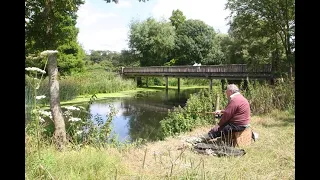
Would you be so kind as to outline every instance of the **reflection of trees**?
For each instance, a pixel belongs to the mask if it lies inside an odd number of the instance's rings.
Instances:
[[[144,110],[138,108],[138,111],[133,113],[135,114],[129,118],[129,134],[132,140],[136,140],[140,138],[150,140],[152,141],[157,139],[159,135],[160,125],[159,121],[163,119],[166,115],[165,113],[156,113],[152,111]]]
[[[129,117],[129,134],[132,140],[136,140],[140,138],[149,140],[153,141],[158,139],[160,130],[160,121],[166,117],[168,109],[173,108],[173,106],[183,106],[188,98],[190,93],[198,92],[195,90],[186,90],[179,92],[176,90],[168,90],[168,99],[164,98],[166,97],[165,91],[154,93],[138,93],[138,95],[131,99],[124,99],[121,105],[124,110],[123,115]]]
[[[113,102],[121,102],[121,107],[120,107],[123,111],[122,116],[128,117],[128,134],[133,141],[140,138],[145,139],[151,141],[157,140],[159,136],[160,126],[160,121],[165,118],[167,114],[167,110],[179,105],[184,106],[186,101],[189,97],[190,94],[194,93],[199,91],[199,89],[191,89],[187,90],[183,90],[179,92],[176,90],[168,90],[168,98],[166,99],[166,91],[152,92],[138,92],[137,95],[132,98],[109,98],[106,100],[100,100],[93,103],[102,104],[109,104]],[[90,128],[92,124],[89,122],[94,121],[91,123],[96,124],[93,119],[94,119],[94,113],[91,117],[90,112],[90,104],[86,102],[87,103],[75,104],[69,104],[68,107],[73,105],[79,107],[79,106],[83,107],[81,111],[77,111],[73,112],[72,117],[78,117],[86,121],[86,125],[82,128],[86,129]],[[54,126],[52,121],[48,119],[46,122],[47,123],[46,130],[46,134],[48,137],[52,137],[54,130]],[[65,120],[67,132],[69,134],[71,130],[69,121]],[[63,107],[62,109],[63,113],[65,110]]]

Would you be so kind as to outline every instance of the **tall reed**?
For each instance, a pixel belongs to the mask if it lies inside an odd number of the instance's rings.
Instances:
[[[226,81],[223,88],[221,82],[218,82],[211,92],[206,89],[201,90],[200,92],[191,96],[188,100],[185,107],[178,107],[168,113],[167,117],[160,121],[161,127],[161,138],[177,135],[183,132],[187,132],[192,130],[196,127],[202,126],[209,123],[213,124],[213,115],[204,113],[205,112],[211,112],[215,111],[215,104],[218,94],[220,98],[220,109],[222,109],[226,106],[228,101],[226,96],[223,92],[228,82]],[[266,82],[252,81],[247,82],[243,81],[239,85],[241,93],[248,99],[251,107],[251,111],[253,115],[261,115],[269,113],[275,110],[290,111],[288,112],[294,113],[295,105],[295,94],[294,81],[277,82],[275,85],[271,85]]]
[[[60,100],[63,101],[71,100],[75,98],[80,95],[85,95],[89,94],[90,95],[100,93],[110,93],[122,91],[127,90],[134,89],[136,88],[136,84],[133,80],[129,79],[124,79],[115,73],[111,72],[107,72],[103,70],[96,70],[94,71],[90,71],[85,73],[69,76],[60,77],[59,83],[60,87]],[[38,91],[47,96],[49,96],[49,81],[46,77],[41,83],[40,87]],[[26,79],[30,79],[30,77],[26,76]]]

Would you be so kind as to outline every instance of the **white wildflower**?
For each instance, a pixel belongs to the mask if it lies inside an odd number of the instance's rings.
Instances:
[[[42,115],[46,116],[51,118],[52,117],[51,112],[45,111],[43,110],[39,110],[39,114]]]
[[[72,116],[72,113],[69,111],[65,111],[63,114],[66,116]]]
[[[81,130],[80,130],[75,133],[79,135],[83,133],[83,131]]]
[[[81,110],[79,108],[72,106],[66,106],[65,108],[69,110]]]
[[[41,51],[40,56],[44,56],[49,54],[58,53],[58,51],[56,50],[47,50],[42,52]]]
[[[28,71],[34,71],[39,72],[43,74],[44,74],[47,72],[39,68],[35,67],[28,67],[24,69]]]
[[[82,119],[78,118],[71,117],[69,120],[69,121],[74,122],[80,121]]]
[[[40,122],[45,122],[45,121],[41,116],[40,118]]]
[[[38,100],[42,99],[46,97],[45,95],[40,95],[42,96],[36,96],[37,101]]]
[[[25,58],[28,58],[26,59],[36,60],[42,58],[38,56],[35,55],[35,54],[31,54]]]

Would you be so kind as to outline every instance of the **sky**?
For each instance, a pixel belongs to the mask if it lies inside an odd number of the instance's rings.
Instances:
[[[85,0],[85,4],[81,5],[77,13],[78,17],[76,27],[79,27],[78,41],[87,53],[91,50],[104,50],[117,51],[119,52],[124,49],[128,49],[128,39],[129,25],[132,20],[138,20],[143,21],[149,17],[153,17],[159,20],[164,18],[169,21],[172,11],[177,9],[181,10],[187,19],[198,19],[203,21],[214,28],[216,32],[227,33],[228,27],[226,18],[230,13],[230,11],[224,9],[227,0],[150,0],[145,2],[140,2],[137,0],[119,0],[119,4],[111,3],[107,3],[103,0]]]

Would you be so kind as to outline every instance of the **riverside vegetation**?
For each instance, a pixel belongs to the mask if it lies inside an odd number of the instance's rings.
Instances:
[[[142,20],[134,19],[129,23],[128,42],[129,49],[124,49],[120,52],[96,49],[87,54],[78,42],[77,13],[79,9],[86,1],[46,1],[25,0],[25,48],[26,86],[25,90],[26,118],[25,179],[170,179],[294,179],[295,169],[295,154],[294,150],[295,140],[294,126],[295,122],[295,89],[294,84],[295,70],[295,1],[291,0],[268,1],[248,0],[227,0],[225,6],[230,12],[228,19],[230,27],[227,33],[222,33],[202,20],[187,18],[180,9],[173,10],[170,18],[158,20],[152,17]],[[133,80],[121,78],[111,72],[122,67],[169,66],[189,66],[195,63],[206,65],[246,64],[250,67],[263,64],[271,64],[275,77],[284,77],[285,81],[280,81],[273,85],[251,80],[246,86],[240,85],[242,91],[250,102],[252,109],[252,127],[259,135],[259,140],[244,149],[248,154],[238,158],[208,156],[196,154],[187,149],[177,150],[186,136],[196,136],[204,134],[216,123],[211,115],[194,112],[212,111],[216,98],[220,96],[220,107],[226,106],[226,101],[221,82],[215,80],[212,92],[204,90],[191,96],[185,107],[177,107],[161,121],[161,134],[158,141],[153,142],[139,141],[128,144],[119,142],[116,137],[110,137],[110,125],[117,110],[113,106],[105,122],[99,117],[89,117],[89,104],[103,93],[127,91],[133,92],[137,87]],[[60,97],[66,128],[68,143],[63,152],[58,152],[53,144],[51,113],[43,110],[49,106],[49,97],[48,80],[44,75],[46,67],[46,59],[34,57],[44,50],[57,50],[57,66],[59,70]],[[181,85],[208,85],[208,81],[203,79],[181,79]],[[88,106],[84,105],[75,107],[66,104],[71,104],[70,100],[77,101],[81,97],[89,98]],[[149,78],[149,86],[163,86],[164,82],[161,78]],[[176,86],[177,80],[169,78],[169,86]],[[120,0],[104,0],[108,3]],[[192,6],[195,2],[185,2]],[[147,3],[152,1],[141,0]]]
[[[99,117],[95,117],[95,123],[88,114],[78,113],[88,111],[86,106],[77,107],[69,106],[63,107],[69,141],[68,148],[63,152],[56,151],[51,140],[52,135],[47,127],[51,116],[39,107],[44,105],[48,96],[43,94],[46,88],[45,83],[39,88],[33,88],[32,83],[39,82],[42,78],[27,77],[29,90],[25,93],[34,98],[26,98],[26,103],[31,117],[26,126],[26,179],[104,179],[108,178],[123,179],[130,179],[134,178],[147,179],[204,179],[209,178],[222,179],[294,179],[294,116],[295,90],[293,81],[278,82],[274,85],[269,85],[265,82],[251,81],[245,87],[243,81],[240,86],[242,92],[249,100],[252,110],[252,128],[261,135],[258,141],[245,148],[247,154],[241,158],[216,157],[200,155],[188,150],[177,150],[183,144],[182,139],[187,136],[198,136],[204,134],[214,124],[212,115],[205,115],[197,112],[212,111],[216,97],[220,96],[220,106],[225,107],[227,100],[222,91],[223,87],[220,82],[216,82],[212,92],[205,90],[191,96],[185,107],[177,107],[164,119],[160,122],[162,134],[158,141],[152,142],[139,141],[128,144],[117,141],[116,137],[109,138],[111,130],[109,126],[117,110],[111,107],[111,112],[108,116],[107,120],[104,124]],[[68,100],[82,94],[112,92],[129,89],[134,89],[133,80],[123,80],[111,73],[101,75],[108,78],[110,84],[118,80],[113,86],[104,86],[101,78],[92,79],[96,77],[94,72],[86,76],[61,79],[62,98]],[[75,78],[80,78],[82,83],[76,84]],[[92,102],[96,96],[92,96]]]

